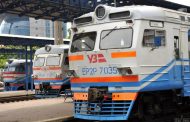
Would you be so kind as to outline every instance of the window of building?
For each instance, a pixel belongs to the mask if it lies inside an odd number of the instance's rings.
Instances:
[[[143,42],[143,46],[146,47],[161,46],[165,46],[166,42],[165,35],[165,30],[159,30],[147,29],[144,31]]]

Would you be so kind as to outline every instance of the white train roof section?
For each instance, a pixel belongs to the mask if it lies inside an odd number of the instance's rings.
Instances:
[[[62,45],[46,45],[52,48],[51,49],[50,51],[46,51],[45,47],[47,46],[41,48],[37,50],[36,49],[35,55],[42,54],[60,54],[64,53],[66,49],[68,50],[69,49],[69,45],[64,45],[66,44]]]
[[[24,59],[8,59],[6,63],[6,66],[10,65],[8,66],[10,66],[19,64],[24,63],[27,61]],[[28,63],[30,63],[30,60],[27,60]],[[10,63],[9,64],[9,62],[10,62]]]
[[[123,19],[125,18],[115,19],[110,19],[108,15],[119,12],[130,11],[131,14],[130,17],[126,18],[125,19],[130,20],[139,20],[137,19],[146,20],[164,21],[170,21],[181,22],[182,20],[181,16],[183,16],[185,17],[185,21],[182,22],[188,22],[189,25],[190,23],[190,14],[188,13],[173,10],[159,7],[154,6],[138,5],[131,6],[117,7],[113,7],[109,6],[101,5],[102,6],[105,8],[106,8],[106,17],[105,15],[104,19],[97,19],[95,11],[96,11],[96,8],[94,12],[91,12],[81,16],[79,18],[91,17],[93,18],[91,23],[88,23],[84,25],[91,24],[93,24],[104,23],[112,21],[118,21],[125,20]],[[85,24],[80,24],[83,25]]]

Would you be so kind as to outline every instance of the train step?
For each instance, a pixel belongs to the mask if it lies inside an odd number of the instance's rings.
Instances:
[[[185,84],[183,88],[183,96],[190,96],[190,84]]]
[[[190,91],[184,91],[183,96],[186,97],[190,96]]]

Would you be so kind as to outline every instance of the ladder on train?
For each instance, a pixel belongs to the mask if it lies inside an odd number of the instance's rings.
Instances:
[[[183,74],[183,79],[182,79],[184,83],[183,90],[183,96],[187,96],[185,97],[190,96],[190,60],[188,60],[189,64],[189,66],[187,67],[183,67],[183,64],[182,66],[183,70],[182,68]]]

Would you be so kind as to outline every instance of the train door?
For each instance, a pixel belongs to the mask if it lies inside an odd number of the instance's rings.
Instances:
[[[174,69],[174,79],[177,80],[182,80],[182,76],[181,67],[182,63],[179,59],[181,58],[181,53],[180,42],[181,44],[180,39],[180,29],[173,29],[173,35],[174,33],[173,37],[174,51],[175,64]]]
[[[190,29],[188,32],[188,48],[189,60],[190,58]],[[190,62],[189,61],[189,63],[190,63]]]

